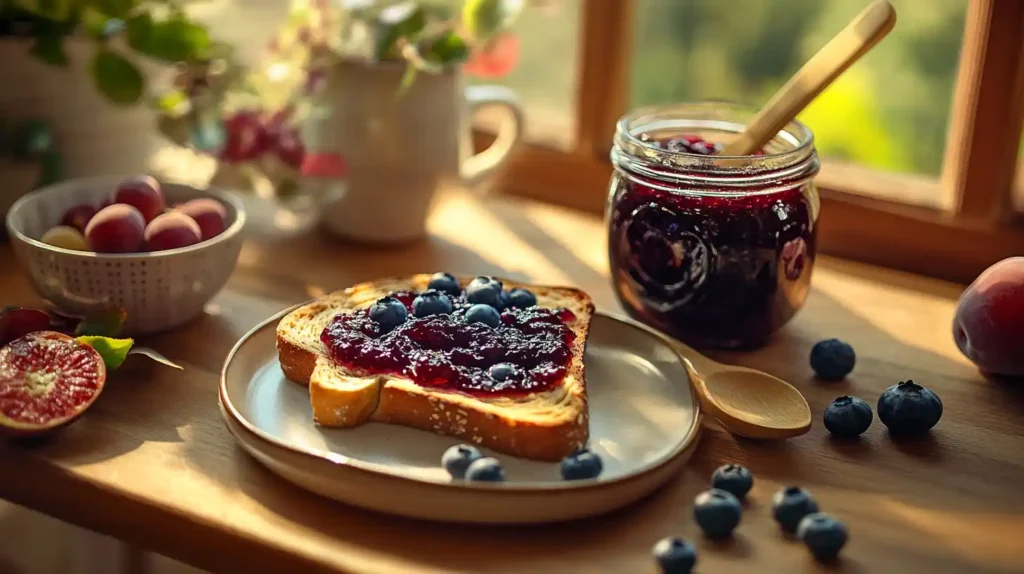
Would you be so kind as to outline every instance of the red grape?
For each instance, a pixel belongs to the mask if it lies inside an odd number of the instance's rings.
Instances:
[[[230,117],[225,123],[225,128],[227,132],[227,140],[221,154],[221,158],[232,163],[242,162],[256,159],[267,151],[272,145],[272,137],[264,125],[258,112],[250,110],[243,110]]]

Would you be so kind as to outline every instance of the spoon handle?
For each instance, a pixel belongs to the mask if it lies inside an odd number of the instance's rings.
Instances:
[[[742,134],[723,148],[721,156],[737,156],[748,155],[762,148],[805,107],[843,72],[887,35],[896,23],[896,12],[888,0],[877,0],[864,10],[836,36],[810,59],[772,98],[750,123]]]

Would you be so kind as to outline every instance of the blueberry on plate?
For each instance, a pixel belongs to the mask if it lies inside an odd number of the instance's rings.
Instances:
[[[924,434],[937,424],[941,417],[943,410],[942,402],[935,393],[924,387],[909,380],[887,388],[878,399],[877,408],[879,418],[892,435],[909,436]]]
[[[508,293],[509,303],[511,307],[523,309],[538,305],[537,304],[537,299],[534,293],[528,290],[521,288],[513,288]]]
[[[600,457],[588,449],[584,448],[573,452],[564,458],[561,463],[561,473],[564,480],[582,480],[595,478],[600,475],[603,469],[603,463]]]
[[[442,463],[445,468],[453,478],[460,479],[465,478],[468,467],[473,462],[483,457],[482,453],[476,448],[470,445],[460,444],[451,447],[445,451],[442,457]]]
[[[380,299],[373,304],[369,310],[369,318],[378,325],[383,332],[388,332],[404,322],[408,316],[408,311],[404,304],[395,297],[388,296]]]
[[[818,512],[818,505],[807,490],[797,486],[788,486],[776,492],[772,499],[772,510],[773,516],[783,530],[788,533],[795,532],[800,522],[805,516]]]
[[[461,294],[462,290],[456,278],[451,274],[443,272],[439,272],[432,275],[428,283],[428,289],[440,291],[445,293],[450,296],[455,297]]]
[[[715,489],[723,490],[732,494],[742,500],[751,489],[753,485],[753,477],[749,470],[744,466],[737,464],[728,464],[720,467],[713,472],[712,477],[712,487]]]
[[[837,339],[829,339],[818,342],[812,349],[810,356],[810,365],[818,377],[825,380],[834,381],[841,380],[853,370],[855,363],[855,354],[852,346]]]
[[[484,457],[473,461],[468,467],[465,476],[466,479],[471,481],[502,482],[505,480],[505,475],[504,470],[501,464],[497,459],[489,457]]]
[[[700,494],[696,497],[694,505],[694,517],[706,536],[713,539],[719,539],[729,537],[741,519],[742,509],[739,499],[727,491],[716,489],[711,489]]]
[[[465,316],[465,321],[470,324],[477,323],[482,323],[490,327],[495,328],[499,326],[501,322],[501,317],[498,311],[493,307],[483,304],[475,304],[468,309]]]
[[[837,397],[825,410],[823,417],[825,427],[832,435],[843,438],[851,438],[861,435],[870,427],[873,419],[873,414],[869,405],[860,398],[848,396]]]
[[[488,374],[491,379],[497,382],[504,382],[517,373],[517,368],[514,364],[508,363],[497,363],[488,368]]]
[[[502,291],[499,297],[499,304],[498,306],[499,310],[503,310],[508,309],[512,307],[510,297],[508,291]]]
[[[429,290],[414,298],[412,305],[412,310],[415,317],[420,318],[436,315],[450,314],[453,310],[453,305],[449,297],[445,294],[436,290]]]
[[[797,531],[797,537],[805,544],[816,559],[822,562],[828,562],[836,558],[848,539],[848,532],[844,523],[825,513],[815,513],[806,516],[800,521]]]
[[[660,567],[662,574],[690,574],[697,561],[697,554],[694,545],[680,538],[674,537],[667,537],[658,541],[652,548],[652,554]]]
[[[503,287],[501,282],[489,277],[483,276],[478,276],[470,282],[465,291],[466,299],[469,303],[489,305],[496,308],[500,309]]]

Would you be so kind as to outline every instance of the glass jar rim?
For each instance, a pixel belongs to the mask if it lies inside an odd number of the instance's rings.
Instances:
[[[648,130],[686,127],[723,133],[739,134],[756,113],[756,108],[723,101],[696,102],[645,106],[632,110],[620,118],[616,125],[615,146],[627,155],[656,161],[660,159],[665,165],[679,169],[716,172],[740,170],[747,171],[771,171],[791,166],[807,160],[814,152],[814,133],[799,120],[793,120],[781,129],[769,145],[786,146],[778,150],[766,149],[764,155],[731,156],[717,155],[712,156],[670,151],[660,146],[657,141],[641,139],[640,134]]]

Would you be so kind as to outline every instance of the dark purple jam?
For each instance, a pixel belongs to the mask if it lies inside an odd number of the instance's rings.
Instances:
[[[680,188],[670,182],[643,177],[619,167],[613,181],[609,207],[609,256],[614,285],[624,308],[633,316],[693,345],[708,347],[753,347],[762,344],[802,306],[808,291],[816,244],[814,189],[806,179],[792,180],[779,179],[760,189],[725,190]]]
[[[453,299],[454,311],[450,314],[417,318],[412,316],[411,307],[416,292],[393,293],[410,311],[408,319],[390,332],[381,333],[379,325],[370,319],[366,309],[337,315],[320,335],[333,360],[350,369],[368,374],[395,374],[410,379],[421,386],[446,389],[479,396],[502,396],[544,391],[565,376],[572,355],[571,348],[575,335],[568,325],[575,317],[570,310],[535,307],[523,309],[509,308],[501,312],[501,324],[495,329],[480,323],[466,324],[465,315],[470,306],[461,296]],[[489,372],[490,367],[503,363],[515,366],[499,382]]]

